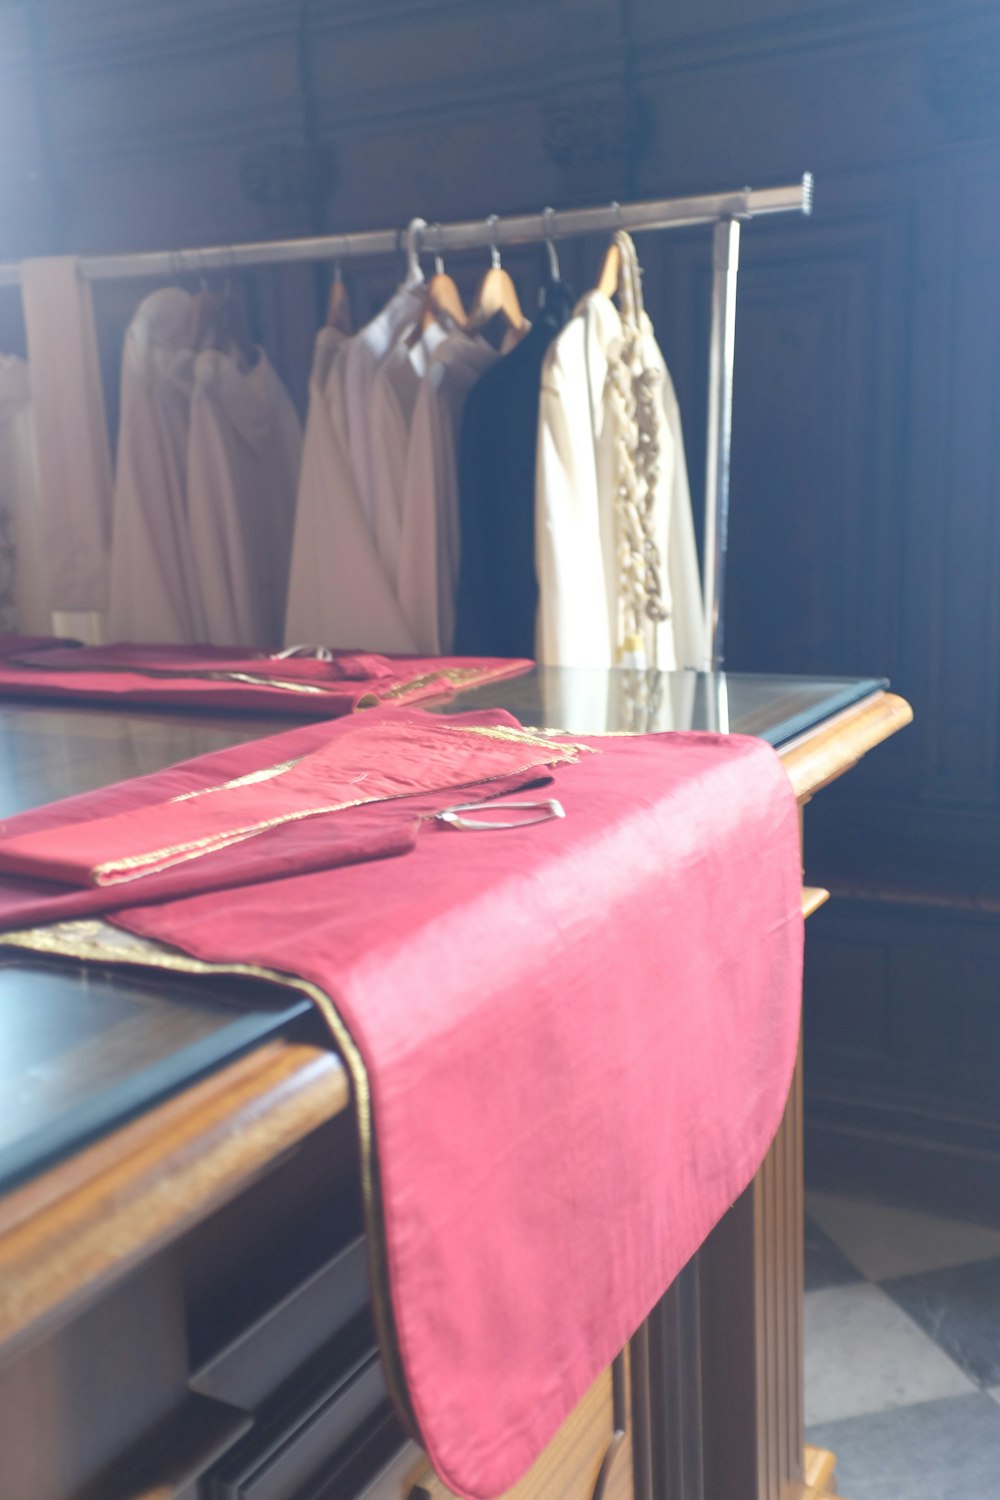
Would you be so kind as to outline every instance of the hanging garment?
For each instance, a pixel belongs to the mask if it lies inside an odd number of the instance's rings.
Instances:
[[[418,270],[415,276],[401,285],[383,310],[354,336],[349,346],[345,378],[346,394],[347,430],[359,501],[370,533],[374,529],[375,485],[373,470],[373,448],[375,440],[371,418],[372,390],[379,365],[396,343],[410,333],[423,311],[424,281]]]
[[[463,413],[459,458],[460,559],[457,591],[455,645],[460,650],[487,650],[492,654],[533,655],[538,593],[535,565],[535,488],[540,376],[546,352],[573,312],[573,297],[561,282],[549,284],[541,314],[523,340],[479,380],[468,396]]]
[[[42,635],[51,627],[51,616],[39,498],[37,454],[28,364],[17,357],[0,356],[0,616],[4,629],[27,635]]]
[[[633,262],[634,286],[622,314],[602,292],[592,292],[581,300],[574,317],[550,347],[543,370],[540,401],[536,502],[536,563],[540,593],[537,635],[538,660],[568,666],[608,667],[622,662],[666,668],[702,665],[705,629],[679,410],[671,381],[637,291],[637,265]]]
[[[371,401],[373,505],[373,536],[375,545],[392,588],[398,591],[407,459],[412,421],[420,388],[435,353],[448,335],[436,320],[411,344],[409,338],[400,339],[382,361],[374,381]]]
[[[764,742],[705,734],[600,739],[548,773],[566,817],[512,830],[468,834],[425,822],[412,854],[118,911],[114,923],[161,946],[150,953],[91,920],[7,936],[12,945],[109,961],[215,965],[302,987],[327,1019],[352,1078],[373,1269],[372,1297],[388,1379],[439,1475],[459,1496],[497,1497],[520,1478],[750,1180],[779,1125],[799,1041],[802,928],[797,807],[784,769]],[[124,810],[135,788],[121,787],[76,801],[76,817]],[[187,866],[195,883],[210,861]],[[335,824],[338,814],[292,827]],[[1,925],[17,919],[3,900]]]
[[[142,301],[127,331],[123,353],[112,550],[109,631],[112,639],[158,642],[194,642],[206,639],[206,626],[201,613],[188,515],[187,462],[194,366],[195,298],[177,287],[159,290]]]
[[[275,646],[282,640],[295,505],[301,459],[302,433],[292,402],[262,350],[251,368],[243,368],[237,358],[215,350],[205,350],[196,357],[188,452],[188,510],[201,616],[208,642],[227,645]]]
[[[455,602],[459,562],[459,518],[457,450],[465,399],[475,383],[501,356],[483,339],[455,331],[439,345],[420,388],[413,415],[406,464],[399,577],[399,601],[419,650],[434,653],[450,651],[454,636]]]
[[[530,670],[531,661],[507,659],[387,657],[378,655],[340,652],[331,657],[273,655],[205,646],[191,648],[124,643],[110,646],[56,649],[61,643],[42,641],[43,650],[26,641],[19,651],[7,636],[0,668],[0,698],[50,698],[65,701],[141,704],[163,708],[217,708],[315,718],[333,718],[385,702],[397,705],[428,700],[445,701],[459,692]]]
[[[21,280],[38,451],[39,491],[49,583],[49,608],[62,615],[90,616],[70,623],[82,625],[93,639],[103,628],[101,616],[107,607],[112,509],[112,467],[90,286],[79,277],[76,259],[66,257],[24,261]]]
[[[360,501],[349,449],[345,383],[351,340],[334,328],[323,328],[316,339],[289,579],[285,631],[285,644],[321,643],[334,649],[359,648],[376,652],[411,653],[416,647],[376,549]]]

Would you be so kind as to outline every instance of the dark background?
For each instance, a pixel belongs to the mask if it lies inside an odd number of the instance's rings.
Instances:
[[[0,0],[0,259],[52,252],[154,249],[442,219],[794,181],[808,167],[817,177],[815,217],[763,220],[746,227],[739,307],[727,665],[740,670],[887,675],[915,707],[916,725],[821,800],[808,821],[808,872],[842,897],[813,921],[806,1015],[812,1173],[861,1175],[902,1193],[968,1199],[990,1213],[1000,1143],[1000,923],[997,739],[1000,722],[1000,484],[1000,9],[993,0],[596,0],[143,0]],[[708,238],[703,231],[640,238],[648,302],[682,399],[695,495],[700,494],[706,377]],[[300,400],[327,272],[295,267],[239,280],[269,350]],[[100,288],[98,303],[112,389],[120,334],[143,288],[128,283]],[[397,275],[391,264],[347,272],[357,317],[372,311]],[[16,294],[0,291],[0,347],[16,349],[22,336]],[[596,246],[565,250],[564,271],[582,289],[592,276]],[[543,257],[535,249],[507,257],[530,297]],[[455,269],[468,281],[480,268],[466,257]]]

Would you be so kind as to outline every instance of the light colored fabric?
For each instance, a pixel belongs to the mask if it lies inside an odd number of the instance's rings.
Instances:
[[[484,340],[459,333],[449,334],[438,348],[422,381],[414,410],[407,453],[399,575],[399,601],[419,651],[435,654],[450,653],[454,642],[455,600],[460,554],[457,450],[465,399],[477,379],[501,356]]]
[[[0,356],[0,629],[31,635],[46,635],[52,628],[39,506],[37,457],[29,373],[27,362],[15,357]]]
[[[200,606],[207,639],[212,643],[273,647],[282,640],[289,561],[302,446],[301,426],[290,399],[263,351],[247,371],[230,355],[206,349],[196,356],[188,450],[188,507]]]
[[[371,401],[374,382],[380,364],[397,342],[411,331],[422,311],[424,283],[422,276],[401,285],[382,311],[353,337],[348,349],[345,380],[348,440],[362,512],[371,531],[375,509],[375,482],[373,472],[373,428],[371,418]]]
[[[332,328],[322,329],[316,339],[289,584],[285,631],[285,644],[314,643],[337,648],[408,654],[416,648],[373,542],[360,501],[349,449],[346,392],[346,375],[352,341]]]
[[[402,522],[408,449],[412,420],[422,381],[428,371],[433,355],[446,338],[445,330],[435,320],[411,346],[409,338],[400,339],[386,356],[376,373],[371,401],[373,505],[372,532],[375,545],[393,589],[398,589],[399,565],[402,542]]]
[[[77,263],[71,256],[24,261],[21,282],[32,387],[32,401],[38,448],[39,496],[45,539],[50,609],[64,611],[103,611],[107,608],[112,507],[112,467],[90,286],[79,277]]]
[[[595,291],[581,300],[574,317],[549,348],[542,374],[536,488],[536,562],[540,593],[537,635],[537,659],[553,665],[604,667],[618,664],[623,641],[616,504],[620,450],[620,415],[612,383],[612,363],[621,359],[624,335],[620,313],[608,298]],[[672,384],[648,318],[641,314],[637,355],[643,369],[658,381],[661,399],[654,405],[658,448],[653,531],[661,562],[662,600],[670,616],[646,631],[646,661],[663,669],[700,664],[704,649],[704,621],[680,416]]]
[[[187,456],[194,371],[194,297],[177,287],[157,291],[142,301],[126,334],[122,363],[120,424],[117,457],[109,619],[111,639],[156,642],[197,642],[205,639],[188,518],[187,489]]]

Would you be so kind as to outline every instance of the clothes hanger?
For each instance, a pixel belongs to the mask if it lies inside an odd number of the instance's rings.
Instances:
[[[490,243],[491,265],[480,284],[475,302],[467,322],[466,331],[473,332],[485,326],[495,316],[502,315],[512,333],[521,334],[527,330],[528,324],[521,307],[515,284],[508,272],[503,269],[498,246]],[[490,215],[486,223],[491,227],[497,220],[497,215]]]
[[[552,225],[556,214],[552,207],[545,207],[542,214],[543,220],[549,231],[545,237],[545,246],[547,253],[550,282],[561,282],[560,264],[552,230]]]
[[[610,299],[616,295],[620,284],[622,265],[620,248],[613,238],[605,253],[595,288],[595,291]],[[611,206],[620,213],[620,205],[615,201]]]
[[[446,273],[442,256],[438,252],[434,259],[434,273],[427,285],[425,309],[420,320],[419,329],[422,334],[437,321],[447,328],[453,325],[462,330],[467,326],[467,314],[457,285],[452,277]]]
[[[199,276],[199,289],[192,297],[192,347],[198,350],[209,349],[221,350],[222,346],[220,299],[209,288],[205,275],[202,272]]]
[[[335,259],[333,280],[330,290],[327,311],[326,326],[350,337],[354,330],[348,293],[342,278],[341,262]]]
[[[405,234],[406,268],[404,286],[415,287],[421,285],[424,279],[419,259],[419,243],[422,230],[428,227],[426,220],[417,216],[410,221]]]
[[[234,293],[230,277],[227,272],[224,282],[222,295],[219,301],[219,328],[222,340],[221,348],[235,358],[245,372],[254,368],[260,359],[260,351],[251,336],[244,303]]]

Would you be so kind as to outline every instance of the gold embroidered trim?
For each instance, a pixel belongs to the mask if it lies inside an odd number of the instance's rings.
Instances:
[[[493,775],[444,786],[411,789],[393,794],[363,797],[335,804],[327,804],[294,811],[229,830],[220,830],[204,837],[104,862],[92,868],[96,884],[120,884],[157,872],[165,866],[177,864],[215,852],[283,825],[356,807],[484,785],[496,780],[524,774],[547,765],[574,762],[579,752],[598,753],[590,747],[573,743],[561,745],[521,731],[501,726],[465,726],[442,723],[440,728],[454,734],[477,734],[547,751],[546,756],[497,772]],[[296,762],[290,762],[269,769],[261,779],[280,774]]]
[[[505,726],[477,726],[446,723],[445,727],[454,733],[473,734],[504,741],[523,744],[552,751],[559,760],[570,760],[583,753],[599,753],[593,747],[575,742],[561,744],[544,737],[545,732],[540,732],[530,729]]]
[[[172,803],[187,801],[211,793],[234,789],[263,782],[278,777],[299,764],[303,757],[296,758],[248,773],[221,784],[189,791],[168,799]]]
[[[368,707],[412,694],[417,691],[433,685],[460,687],[464,684],[484,684],[492,680],[512,675],[509,666],[491,670],[480,667],[466,667],[438,668],[379,693],[377,685],[359,701],[358,707]]]
[[[340,681],[327,685],[303,683],[261,673],[226,671],[192,665],[181,669],[159,668],[152,664],[87,661],[79,665],[63,662],[52,664],[40,659],[28,661],[23,658],[10,657],[7,664],[23,670],[82,673],[92,672],[129,673],[133,675],[168,681],[180,681],[192,679],[242,683],[254,686],[262,686],[312,695],[325,695],[342,687]]]
[[[202,677],[217,681],[240,683],[253,686],[260,686],[311,695],[327,695],[341,687],[340,683],[332,683],[328,686],[292,681],[261,675],[233,671],[231,672],[201,672],[162,674],[182,678],[187,676]],[[156,672],[148,674],[155,676]]]
[[[0,946],[90,962],[134,965],[187,974],[231,976],[260,979],[302,993],[314,1003],[328,1025],[351,1080],[357,1116],[362,1190],[372,1273],[372,1305],[388,1386],[415,1439],[420,1440],[420,1431],[406,1385],[392,1307],[385,1243],[385,1224],[379,1181],[370,1085],[363,1058],[333,1001],[322,988],[300,977],[261,966],[239,963],[214,963],[192,957],[175,948],[130,933],[99,920],[80,920],[0,934]]]
[[[381,693],[375,688],[369,690],[359,702],[359,706],[373,706],[382,702],[387,702],[413,693],[422,688],[442,681],[444,673],[440,671],[434,671],[417,677],[388,689]]]

